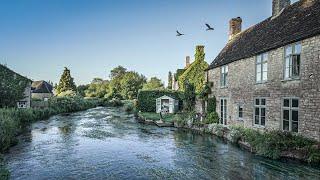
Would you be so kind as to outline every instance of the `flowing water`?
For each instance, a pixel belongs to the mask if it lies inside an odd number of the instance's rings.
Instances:
[[[101,107],[65,116],[55,116],[47,120],[34,123],[29,131],[23,134],[18,145],[12,148],[5,158],[8,167],[11,172],[11,179],[194,179],[313,179],[320,179],[320,168],[311,167],[301,164],[280,162],[258,157],[209,135],[199,135],[195,133],[169,128],[159,128],[154,126],[138,124],[135,120],[133,115],[125,113],[121,108],[106,108]]]

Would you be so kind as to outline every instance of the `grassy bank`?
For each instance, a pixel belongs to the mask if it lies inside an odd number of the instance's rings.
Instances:
[[[307,138],[295,133],[274,130],[270,131],[263,132],[256,129],[246,128],[238,126],[224,126],[220,124],[213,123],[208,125],[195,121],[191,118],[187,116],[180,116],[175,119],[175,126],[204,132],[209,133],[228,140],[247,149],[252,152],[258,155],[269,158],[274,159],[286,158],[299,160],[313,164],[320,164],[320,143],[312,139]]]
[[[74,112],[83,110],[95,107],[100,105],[101,101],[96,99],[85,99],[75,96],[77,97],[66,97],[54,98],[50,99],[49,103],[49,107],[44,109],[22,109],[12,108],[0,109],[0,153],[6,151],[11,146],[17,143],[17,139],[16,138],[23,128],[27,126],[31,123],[40,120],[46,119],[53,115],[64,113]]]

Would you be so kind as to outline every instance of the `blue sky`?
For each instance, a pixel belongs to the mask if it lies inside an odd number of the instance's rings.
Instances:
[[[243,20],[243,30],[265,19],[271,15],[271,0],[141,0],[0,0],[0,63],[5,64],[10,68],[19,73],[25,75],[34,80],[50,80],[57,83],[65,66],[69,67],[77,85],[88,83],[95,77],[107,78],[110,70],[118,65],[121,65],[150,77],[156,76],[167,82],[167,75],[169,70],[173,71],[184,66],[184,60],[186,55],[194,56],[195,45],[205,45],[206,60],[209,64],[224,46],[228,38],[228,22],[231,18],[240,16]],[[215,31],[205,32],[204,23],[208,23],[215,27]],[[176,29],[187,35],[183,37],[175,37]]]

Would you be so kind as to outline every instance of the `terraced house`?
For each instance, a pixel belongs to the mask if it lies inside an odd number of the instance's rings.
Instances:
[[[272,16],[261,22],[243,31],[241,29],[242,19],[239,17],[230,20],[229,40],[226,45],[210,65],[207,71],[207,81],[212,83],[212,95],[216,96],[217,102],[217,111],[220,116],[220,123],[225,125],[236,124],[264,130],[275,129],[286,131],[296,132],[308,137],[320,140],[320,0],[301,0],[293,4],[288,0],[273,0]]]

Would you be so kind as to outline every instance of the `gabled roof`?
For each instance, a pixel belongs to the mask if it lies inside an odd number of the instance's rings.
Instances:
[[[254,56],[261,53],[287,45],[291,43],[315,36],[320,34],[320,0],[301,0],[285,8],[279,15],[274,17],[270,17],[262,22],[251,27],[235,36],[232,40],[231,39],[210,65],[208,69],[211,69],[217,67],[242,59]]]
[[[30,79],[15,72],[6,66],[1,64],[0,65],[0,70],[3,72],[7,71],[8,72],[13,75],[14,74],[18,76],[27,81],[32,82],[32,80],[30,80]]]
[[[156,99],[176,99],[172,97],[167,95],[164,95],[162,96]]]
[[[32,91],[32,93],[52,93],[53,88],[51,84],[47,83],[48,82],[41,80],[43,81],[36,81],[32,82],[32,87],[31,85]]]

